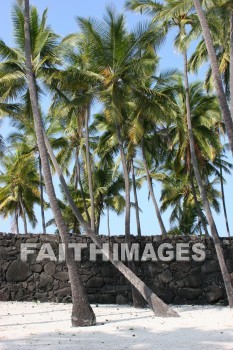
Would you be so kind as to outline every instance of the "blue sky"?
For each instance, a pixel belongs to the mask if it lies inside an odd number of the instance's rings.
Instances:
[[[75,21],[75,16],[92,17],[101,18],[107,5],[113,4],[119,11],[124,11],[127,18],[127,24],[130,29],[139,22],[149,18],[127,12],[124,9],[124,0],[111,1],[101,0],[88,0],[82,1],[68,0],[64,1],[52,0],[31,0],[31,4],[35,5],[41,13],[46,8],[48,8],[48,22],[52,27],[55,32],[62,36],[66,35],[73,32],[76,32],[78,28]],[[146,185],[139,191],[139,205],[142,210],[141,219],[142,233],[148,235],[160,233],[158,224],[151,201],[148,203],[148,193]],[[170,33],[165,43],[159,52],[160,58],[160,69],[175,68],[182,69],[182,60],[180,56],[173,46],[173,41],[174,33]],[[7,42],[8,44],[13,45],[11,17],[11,12],[14,1],[9,0],[0,2],[0,38]],[[233,228],[233,217],[232,213],[233,209],[233,190],[231,176],[226,176],[227,183],[225,187],[230,229]],[[124,234],[124,215],[118,217],[111,212],[110,218],[111,222],[111,230],[112,234]],[[221,214],[214,214],[218,229],[221,236],[226,235],[225,223],[222,211]],[[0,218],[1,222],[0,231],[8,233],[11,229],[11,219],[4,221]],[[0,133],[5,137],[9,134],[10,129],[8,123],[4,123],[1,127]],[[136,227],[134,211],[132,209],[132,217],[131,230],[132,234],[136,234]],[[106,224],[106,217],[103,217],[101,221],[100,233],[107,233]],[[169,228],[169,210],[162,215],[167,229]],[[160,188],[158,184],[155,184],[155,192],[158,200],[160,195]],[[204,79],[204,73],[205,69],[203,67],[198,74],[198,79]],[[41,232],[40,222],[34,232]],[[51,218],[51,213],[47,213],[47,218]],[[192,75],[191,80],[196,79]],[[49,231],[54,232],[51,228]],[[47,100],[43,103],[47,104]]]

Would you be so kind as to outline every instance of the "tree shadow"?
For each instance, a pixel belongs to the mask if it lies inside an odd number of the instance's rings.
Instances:
[[[77,350],[132,350],[143,349],[148,350],[152,349],[161,350],[189,350],[193,349],[206,350],[208,349],[219,350],[233,349],[233,333],[231,329],[226,327],[221,327],[221,329],[208,328],[208,324],[211,320],[206,320],[207,327],[203,327],[203,318],[202,323],[190,326],[192,319],[189,319],[189,324],[185,324],[182,318],[160,318],[156,317],[148,310],[141,310],[137,313],[134,309],[125,309],[123,313],[119,307],[119,313],[111,319],[112,313],[107,316],[104,312],[96,317],[98,322],[95,327],[73,328],[68,324],[66,319],[61,319],[59,314],[53,322],[57,322],[56,328],[51,328],[51,320],[29,323],[34,327],[28,327],[28,323],[14,325],[14,324],[7,324],[11,330],[18,332],[18,338],[11,337],[1,338],[1,330],[3,325],[0,326],[0,350],[29,350],[33,349],[38,350],[46,349],[51,350],[61,350],[66,349]],[[22,336],[22,330],[25,326],[27,331],[27,336]],[[104,319],[109,316],[109,321]],[[48,331],[44,332],[47,326]],[[133,314],[129,315],[132,310]]]

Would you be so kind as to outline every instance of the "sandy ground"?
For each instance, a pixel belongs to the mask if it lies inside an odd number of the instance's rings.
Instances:
[[[189,349],[201,350],[208,349],[214,350],[229,349],[233,350],[233,311],[228,308],[218,307],[184,306],[175,308],[182,317],[165,319],[154,317],[152,312],[148,309],[140,310],[125,306],[101,305],[92,305],[97,317],[97,323],[96,327],[72,328],[70,320],[71,304],[65,304],[13,302],[0,302],[0,350],[26,350],[41,349],[57,350],[62,349],[95,350],[152,349],[160,350]]]

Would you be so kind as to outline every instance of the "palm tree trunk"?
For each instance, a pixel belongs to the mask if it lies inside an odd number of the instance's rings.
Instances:
[[[77,226],[78,222],[76,218],[77,217],[75,217],[73,225],[73,231],[72,229],[73,234],[77,234],[78,232],[78,227]]]
[[[52,179],[49,161],[46,147],[44,139],[44,132],[38,101],[36,83],[31,60],[32,55],[31,53],[30,25],[29,27],[30,17],[29,0],[24,0],[25,8],[24,20],[25,48],[26,70],[33,116],[38,147],[40,154],[45,184],[53,214],[63,243],[65,248],[65,252],[66,262],[68,270],[72,293],[73,306],[72,311],[72,326],[90,326],[95,324],[96,322],[94,313],[88,301],[78,268],[68,247],[69,237],[66,225],[64,221],[57,201]]]
[[[231,10],[230,15],[230,92],[231,114],[232,120],[233,118],[233,10]]]
[[[196,190],[195,188],[193,176],[192,169],[190,171],[190,179],[192,191],[194,199],[195,204],[197,211],[200,222],[202,224],[205,234],[206,237],[209,237],[209,234],[207,229],[205,220],[202,212],[198,201],[197,198]]]
[[[121,159],[123,171],[125,187],[125,213],[125,237],[128,239],[130,239],[130,185],[129,174],[127,166],[123,143],[119,126],[117,126],[117,135],[120,152]]]
[[[151,198],[154,205],[155,211],[159,224],[161,232],[161,234],[165,235],[167,234],[165,226],[163,222],[159,208],[154,194],[152,183],[148,167],[146,160],[144,144],[144,140],[143,139],[141,145],[143,161],[147,179],[148,187]]]
[[[77,191],[78,189],[78,174],[76,164],[75,162],[74,171],[74,190]],[[73,228],[72,233],[74,234],[78,232],[78,230],[77,226],[78,222],[76,218],[77,217],[74,217],[73,226]]]
[[[26,236],[28,233],[27,226],[27,222],[25,210],[21,196],[20,194],[19,203],[20,201],[20,206],[22,211],[22,215],[24,226],[24,232]]]
[[[101,213],[100,210],[97,214],[96,230],[96,234],[99,235],[100,221],[101,217]]]
[[[40,200],[41,210],[41,214],[42,224],[43,234],[46,234],[46,225],[45,220],[44,203],[43,186],[43,181],[42,168],[40,154],[38,157],[39,165],[39,169],[40,185]]]
[[[190,103],[189,90],[188,73],[187,64],[187,53],[185,50],[184,55],[184,76],[186,96],[186,104],[187,116],[188,132],[190,149],[191,159],[195,176],[197,182],[204,208],[208,223],[209,224],[212,236],[216,251],[217,256],[222,274],[230,307],[233,308],[233,288],[224,258],[222,249],[217,231],[210,207],[206,192],[199,172],[197,160],[195,152],[195,144],[192,130],[191,115]]]
[[[16,230],[16,234],[19,235],[19,229],[18,218],[18,214],[16,209],[15,212],[15,220]]]
[[[201,225],[201,221],[199,217],[198,219],[198,223],[197,223],[199,230],[199,235],[202,236]]]
[[[137,193],[136,183],[135,176],[134,166],[133,159],[131,163],[132,176],[133,190],[134,194],[135,208],[136,215],[137,231],[137,235],[139,239],[141,236],[141,229],[140,222],[139,209]]]
[[[211,35],[207,20],[204,12],[201,5],[200,0],[193,0],[194,5],[201,25],[203,34],[212,70],[216,92],[219,102],[220,107],[224,120],[229,141],[230,148],[233,155],[233,122],[231,117],[231,113],[228,106],[227,99],[225,94],[219,70],[216,54]]]
[[[109,239],[111,235],[110,226],[110,218],[109,207],[107,207],[107,223],[108,235]]]
[[[135,177],[133,159],[131,163],[132,175],[132,179],[134,195],[135,205],[136,216],[137,228],[137,234],[139,240],[141,237],[140,217],[139,216],[139,208],[137,195],[136,182]],[[135,288],[133,286],[132,290],[133,300],[134,307],[140,308],[145,307],[145,301]],[[135,267],[134,263],[128,266],[133,270],[131,271],[135,271]],[[141,275],[141,270],[139,267],[139,272]]]
[[[231,237],[230,232],[229,226],[227,213],[225,199],[225,195],[224,191],[223,176],[222,166],[220,163],[220,178],[221,194],[223,207],[225,220],[226,225],[227,233],[230,238],[230,235]]]
[[[94,195],[92,178],[92,174],[91,163],[90,154],[89,135],[89,125],[88,125],[90,114],[90,106],[87,106],[85,113],[85,135],[86,155],[86,163],[87,167],[88,183],[89,191],[91,206],[91,227],[94,232],[96,228],[94,227],[96,226],[95,219],[95,206]]]
[[[121,133],[120,127],[118,125],[117,127],[117,135],[120,152],[121,159],[124,177],[125,187],[125,200],[126,204],[125,215],[125,241],[130,249],[131,244],[130,229],[130,184],[129,173],[126,160],[123,143]],[[144,301],[141,297],[140,293],[132,286],[132,295],[133,303],[134,307],[144,307]],[[135,272],[135,266],[133,261],[128,261],[127,264],[131,271]]]
[[[76,163],[77,170],[78,182],[79,186],[83,202],[85,213],[87,217],[88,223],[91,224],[91,220],[87,207],[86,200],[82,184],[81,176],[80,171],[80,166],[78,157],[77,156]]]
[[[149,306],[156,316],[163,317],[178,317],[178,314],[160,299],[146,286],[144,282],[139,279],[133,272],[120,261],[116,260],[113,255],[113,251],[106,251],[103,249],[101,240],[84,220],[81,214],[76,206],[74,202],[59,165],[48,140],[44,133],[44,138],[49,155],[55,168],[59,178],[59,180],[71,209],[78,220],[80,224],[84,229],[88,237],[90,237],[97,246],[116,268],[117,270],[121,272],[124,276],[139,292],[143,297]]]

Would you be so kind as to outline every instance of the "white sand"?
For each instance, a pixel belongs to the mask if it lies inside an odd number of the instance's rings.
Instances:
[[[99,305],[99,307],[93,306],[97,319],[97,327],[72,328],[70,320],[71,304],[66,304],[11,302],[0,302],[0,349],[14,350],[21,349],[25,350],[40,349],[58,350],[63,349],[91,350],[140,349],[172,350],[177,349],[198,350],[209,349],[214,350],[233,349],[233,311],[228,308],[218,307],[184,306],[175,308],[182,317],[165,319],[154,317],[150,309],[140,310],[125,306]]]

